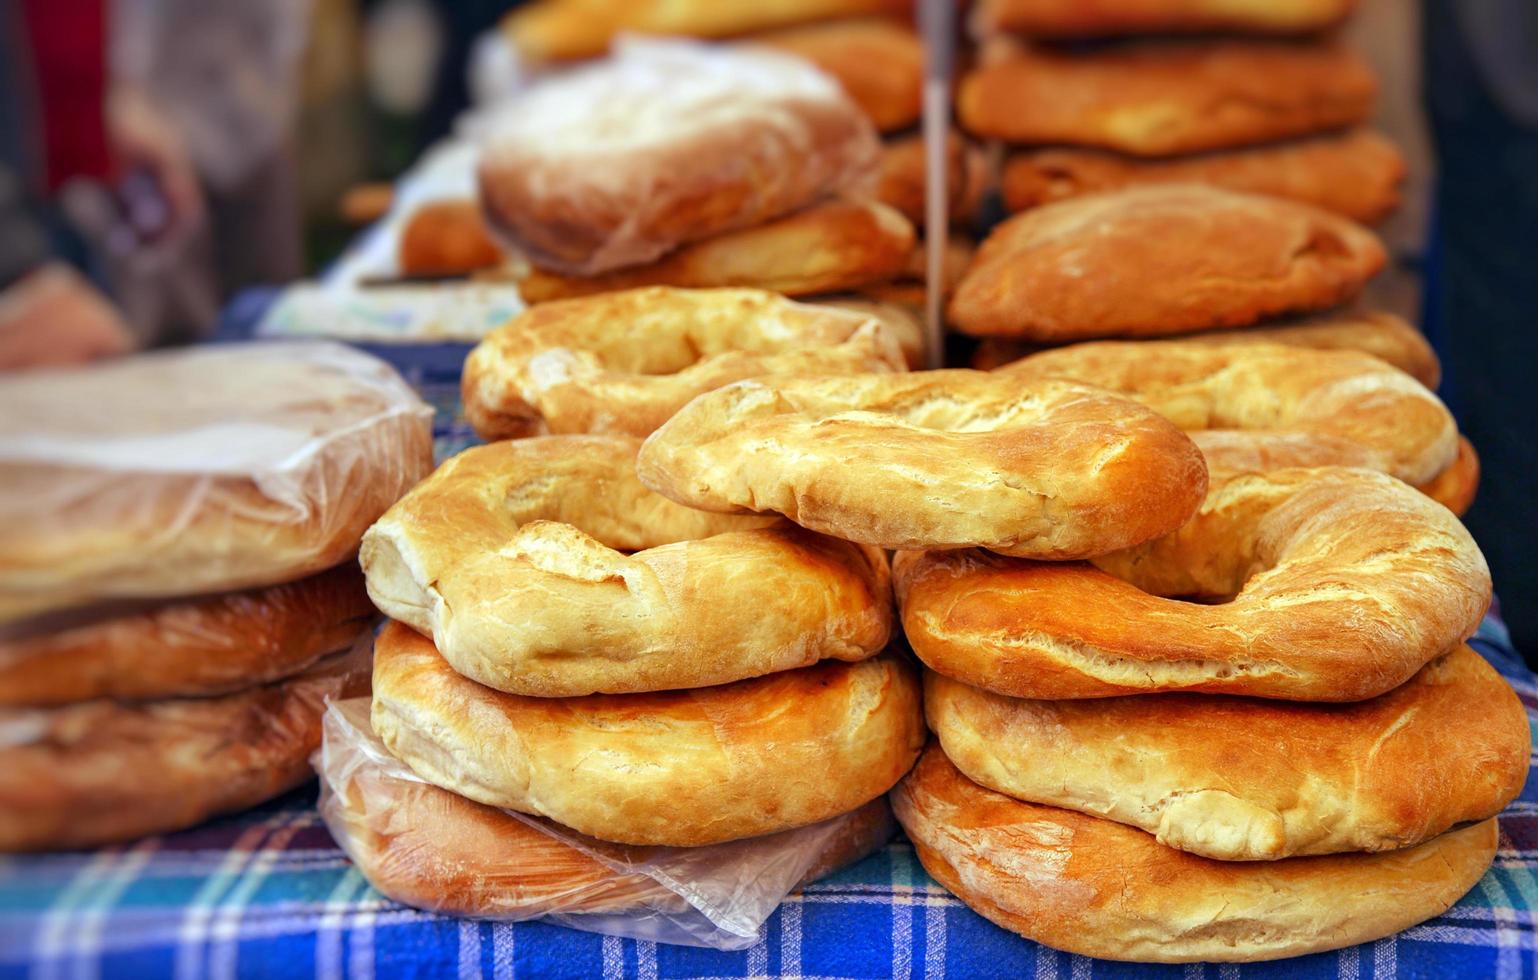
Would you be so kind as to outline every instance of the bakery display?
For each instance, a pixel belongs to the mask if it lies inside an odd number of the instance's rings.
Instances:
[[[135,700],[222,695],[296,674],[327,655],[349,648],[377,617],[358,567],[350,562],[314,576],[264,588],[66,614],[0,630],[0,708],[61,705],[103,698]]]
[[[1127,400],[1082,386],[1053,380],[1032,384],[995,374],[955,370],[922,373],[740,382],[700,396],[647,438],[637,459],[641,483],[682,504],[724,513],[774,512],[821,533],[884,548],[989,548],[1000,553],[1071,559],[1105,553],[1174,530],[1194,512],[1206,486],[1201,456],[1169,422]]]
[[[709,688],[630,695],[595,695],[583,698],[530,698],[493,691],[456,673],[425,638],[393,622],[375,644],[372,725],[389,750],[427,781],[477,802],[542,815],[582,833],[617,843],[695,846],[751,837],[815,823],[858,808],[886,792],[913,765],[924,739],[918,677],[901,657],[885,656],[850,664],[830,662]]]
[[[6,376],[0,387],[0,588],[0,624],[110,600],[166,598],[266,586],[305,577],[351,559],[364,530],[430,468],[429,410],[399,376],[381,361],[340,345],[266,343],[216,346],[143,355],[92,367]]]
[[[1370,355],[1344,350],[1319,350],[1271,344],[1195,344],[1178,341],[1082,343],[1036,354],[1002,368],[999,373],[1025,381],[1062,378],[1115,391],[1148,406],[1186,431],[1227,430],[1214,435],[1244,445],[1283,445],[1289,440],[1318,448],[1315,458],[1290,462],[1284,454],[1278,465],[1347,465],[1374,468],[1416,485],[1430,480],[1453,463],[1459,450],[1455,419],[1437,397],[1409,375]]]
[[[1101,150],[1059,147],[1023,150],[1010,155],[1001,174],[1001,191],[1007,207],[1014,212],[1085,194],[1150,184],[1199,183],[1235,191],[1276,196],[1323,208],[1364,224],[1378,224],[1397,208],[1407,167],[1398,149],[1384,136],[1367,129],[1353,129],[1205,154],[1157,159],[1138,158]]]
[[[1335,26],[1351,13],[1356,0],[1269,0],[1259,3],[1224,0],[1000,0],[979,0],[973,17],[982,31],[1003,31],[1056,39],[1089,39],[1132,34],[1164,34],[1226,32],[1267,35],[1305,34]]]
[[[796,297],[844,291],[891,279],[908,267],[915,240],[913,226],[898,212],[876,201],[834,200],[751,227],[687,245],[656,262],[592,277],[566,276],[538,267],[520,282],[520,292],[528,304],[655,285],[697,288],[738,287],[768,290]]]
[[[0,852],[85,848],[186,828],[217,814],[243,809],[272,798],[312,778],[308,757],[318,745],[324,701],[368,692],[369,662],[366,646],[327,658],[293,677],[215,697],[159,700],[134,704],[103,700],[84,701],[46,710],[0,709]]]
[[[499,106],[481,150],[478,177],[482,207],[491,226],[537,266],[571,275],[589,276],[656,261],[682,245],[763,223],[840,192],[859,188],[873,182],[880,149],[870,122],[834,81],[802,60],[761,47],[717,48],[683,41],[630,38],[618,46],[612,58],[556,76]]]
[[[1475,542],[1453,514],[1401,482],[1369,470],[1337,469],[1281,470],[1263,475],[1214,476],[1205,503],[1192,519],[1170,535],[1082,564],[1032,562],[972,551],[909,553],[896,556],[893,573],[905,633],[916,654],[936,672],[997,693],[1037,699],[1096,697],[1159,691],[1194,691],[1313,701],[1354,701],[1385,693],[1473,634],[1491,601],[1490,572]]]
[[[389,510],[364,537],[361,558],[371,596],[382,612],[431,636],[456,671],[499,690],[544,697],[702,687],[807,666],[823,658],[856,661],[874,656],[886,645],[892,624],[887,559],[877,551],[786,525],[688,510],[642,487],[635,473],[636,440],[621,437],[567,436],[494,443],[458,454]]]
[[[1253,324],[1269,316],[1326,309],[1353,298],[1385,262],[1385,251],[1373,233],[1335,214],[1292,202],[1189,184],[1150,185],[1076,198],[1021,213],[999,225],[983,243],[949,301],[948,317],[962,333],[1056,343],[1111,336],[1158,336]],[[1087,276],[1094,276],[1095,288],[1085,288]]]
[[[1213,859],[1263,861],[1305,855],[1393,850],[1420,844],[1456,827],[1494,817],[1519,793],[1526,778],[1532,741],[1526,713],[1511,686],[1474,650],[1462,645],[1432,661],[1402,685],[1370,700],[1343,706],[1192,694],[1155,694],[1084,700],[1026,700],[996,694],[929,672],[925,679],[925,714],[947,758],[972,781],[1005,795],[1140,827],[1165,845]]]
[[[1353,350],[1369,354],[1402,370],[1433,391],[1439,386],[1441,372],[1440,364],[1430,345],[1420,331],[1401,318],[1392,314],[1347,308],[1304,317],[1265,322],[1253,327],[1211,331],[1182,335],[1179,340],[1188,344],[1230,345],[1259,342],[1326,350]],[[993,370],[1042,350],[1038,346],[997,338],[984,338],[973,355],[972,367],[981,370]]]
[[[913,28],[900,20],[885,18],[859,18],[800,25],[754,35],[747,40],[801,57],[837,80],[847,94],[881,132],[901,130],[917,124],[922,106],[923,44]]]
[[[1062,144],[1103,148],[1137,156],[1158,157],[1235,147],[1305,135],[1360,124],[1371,115],[1377,88],[1372,72],[1356,54],[1335,41],[1299,42],[1228,38],[1202,41],[1141,40],[1074,51],[1025,44],[978,66],[962,79],[955,107],[963,129],[975,136],[1025,144]]]
[[[1087,956],[1148,962],[1244,962],[1282,958],[1372,941],[1440,914],[1471,889],[1492,863],[1500,837],[1493,819],[1455,830],[1415,847],[1375,854],[1349,854],[1287,859],[1261,864],[1215,861],[1167,847],[1141,830],[1067,810],[1021,802],[983,788],[967,779],[933,746],[893,795],[893,808],[925,869],[975,910],[1006,929],[1056,948]]]
[[[905,370],[906,363],[896,337],[871,318],[793,302],[775,293],[742,289],[689,290],[652,287],[540,304],[491,333],[472,351],[464,366],[463,397],[466,415],[483,439],[513,438],[542,433],[612,433],[645,436],[696,395],[745,378],[803,374],[840,374]]]

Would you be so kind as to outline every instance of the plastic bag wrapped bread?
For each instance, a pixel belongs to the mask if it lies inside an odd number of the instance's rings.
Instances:
[[[354,555],[364,530],[431,468],[430,410],[388,365],[356,350],[333,344],[272,343],[222,346],[146,355],[82,369],[36,372],[0,381],[0,623],[113,599],[185,596],[287,582],[339,564]]]
[[[791,890],[870,853],[889,839],[894,825],[884,796],[854,811],[814,825],[769,836],[698,848],[632,847],[597,841],[547,820],[479,804],[423,781],[389,753],[370,727],[367,699],[334,702],[325,716],[323,745],[314,762],[322,781],[320,811],[334,837],[377,889],[405,904],[451,914],[514,921],[543,917],[574,928],[666,942],[734,949],[752,945],[765,918]]]
[[[53,709],[0,709],[0,852],[90,847],[190,827],[213,815],[251,807],[305,782],[311,775],[308,758],[320,743],[320,727],[326,699],[360,696],[369,692],[370,638],[365,631],[349,651],[325,659],[292,678],[218,697],[163,700],[129,704],[100,699]]]
[[[685,243],[759,224],[840,192],[866,193],[874,184],[880,149],[871,123],[834,80],[797,57],[759,47],[716,48],[685,41],[628,38],[618,44],[613,58],[550,79],[506,103],[488,123],[478,172],[482,205],[491,227],[537,266],[584,277],[651,262]]]

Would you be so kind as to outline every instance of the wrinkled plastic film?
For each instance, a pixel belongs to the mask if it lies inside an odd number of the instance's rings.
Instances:
[[[873,848],[891,834],[889,815],[867,828],[857,823],[871,819],[859,810],[812,826],[748,840],[697,848],[637,847],[597,841],[543,819],[472,803],[424,781],[390,754],[369,726],[367,699],[332,703],[324,722],[324,743],[315,760],[322,786],[320,812],[337,841],[380,891],[398,900],[435,911],[509,922],[540,918],[587,931],[662,942],[730,950],[753,945],[766,918],[799,883],[826,871],[839,839],[860,834]],[[479,832],[508,849],[505,855],[493,855],[474,841]],[[467,888],[456,855],[471,855],[474,862]]]

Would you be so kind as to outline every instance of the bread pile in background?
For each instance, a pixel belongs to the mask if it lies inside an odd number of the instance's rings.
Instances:
[[[368,690],[367,637],[376,618],[354,559],[364,529],[431,466],[428,410],[390,368],[366,355],[331,345],[262,345],[148,355],[94,368],[31,373],[0,382],[0,479],[6,486],[0,542],[0,851],[88,847],[191,826],[212,815],[257,804],[310,778],[309,755],[319,743],[323,700]]]

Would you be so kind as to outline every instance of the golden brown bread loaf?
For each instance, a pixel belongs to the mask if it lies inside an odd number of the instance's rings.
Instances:
[[[216,814],[244,809],[283,793],[312,777],[308,756],[319,744],[324,700],[367,694],[369,687],[369,661],[366,642],[347,653],[325,659],[295,677],[217,697],[153,701],[132,705],[100,700],[47,709],[0,710],[0,851],[80,849],[188,828]]]
[[[892,569],[906,635],[917,655],[936,672],[997,693],[1033,699],[1083,698],[1166,691],[1195,691],[1310,701],[1355,701],[1377,696],[1409,679],[1419,668],[1473,634],[1491,600],[1490,572],[1474,541],[1452,513],[1403,483],[1363,469],[1304,469],[1226,478],[1214,473],[1207,500],[1193,519],[1170,535],[1083,565],[1012,560],[978,551],[898,554]]]
[[[916,226],[922,228],[926,221],[926,166],[922,134],[889,139],[884,145],[877,198],[899,211]],[[981,149],[954,131],[947,135],[946,161],[947,210],[950,222],[955,225],[967,224],[974,219],[988,188],[987,166]]]
[[[1532,743],[1526,711],[1508,683],[1465,644],[1425,666],[1406,683],[1374,699],[1343,706],[1194,694],[1157,694],[1086,700],[1046,701],[1009,698],[926,671],[925,702],[927,719],[948,757],[968,779],[1020,800],[1065,808],[1139,827],[1169,846],[1218,860],[1261,860],[1352,851],[1383,851],[1416,845],[1463,824],[1494,817],[1519,793],[1526,778]]]
[[[1430,345],[1418,329],[1394,314],[1347,308],[1299,318],[1268,322],[1252,327],[1183,335],[1180,339],[1188,343],[1220,345],[1262,342],[1325,350],[1354,350],[1372,355],[1404,371],[1433,391],[1439,386],[1441,372],[1440,363]],[[993,370],[1039,351],[1041,347],[997,338],[984,338],[974,353],[971,366],[979,370]]]
[[[924,369],[926,341],[922,312],[902,303],[887,301],[858,293],[841,293],[812,297],[805,301],[819,307],[827,307],[875,318],[897,342],[907,367],[911,370]]]
[[[1289,460],[1285,454],[1270,467],[1333,465],[1363,466],[1385,472],[1416,485],[1430,480],[1453,462],[1457,454],[1457,425],[1446,407],[1419,382],[1375,357],[1354,351],[1318,350],[1271,344],[1212,344],[1172,341],[1082,343],[1036,354],[1001,369],[999,373],[1023,380],[1067,379],[1111,390],[1146,405],[1185,431],[1234,430],[1210,433],[1215,441],[1258,444],[1304,437],[1321,452],[1317,458]]]
[[[741,382],[697,397],[647,439],[638,458],[639,479],[647,486],[685,505],[720,512],[775,511],[808,528],[886,549],[984,547],[1009,554],[1062,559],[1099,554],[1171,531],[1193,513],[1205,490],[1205,470],[1198,453],[1170,423],[1126,400],[1064,381],[1025,384],[998,374],[956,370],[919,373]]]
[[[1294,202],[1188,184],[1156,184],[1075,198],[1021,213],[997,226],[984,242],[949,302],[948,317],[963,333],[1057,343],[1111,336],[1146,337],[1250,325],[1270,316],[1327,309],[1352,298],[1385,263],[1385,249],[1371,232],[1340,216]]]
[[[1355,5],[1355,0],[1267,0],[1261,3],[1230,0],[1019,0],[980,0],[976,12],[978,26],[985,31],[1007,31],[1047,38],[1070,39],[1097,38],[1120,35],[1225,32],[1249,34],[1301,34],[1325,29],[1343,21]]]
[[[643,488],[635,473],[636,440],[614,436],[556,436],[496,443],[467,450],[448,461],[389,510],[364,537],[361,559],[373,601],[387,615],[433,637],[444,657],[463,675],[499,690],[541,697],[695,688],[801,667],[825,658],[853,661],[872,657],[885,646],[893,623],[887,558],[877,550],[807,532],[792,525],[693,512]]]
[[[1419,485],[1418,489],[1443,505],[1460,517],[1469,509],[1477,493],[1481,474],[1481,465],[1476,451],[1467,438],[1460,436],[1457,456],[1453,463],[1430,481]]]
[[[855,809],[887,791],[912,765],[925,739],[918,681],[914,669],[895,653],[853,664],[827,662],[736,683],[692,690],[576,698],[530,698],[494,691],[457,674],[427,640],[399,623],[390,623],[376,641],[372,725],[391,752],[427,781],[478,802],[544,816],[584,834],[619,843],[697,846],[761,835],[815,823]]]
[[[1329,855],[1262,863],[1214,861],[1161,845],[1144,831],[1075,812],[1017,801],[971,783],[933,746],[892,795],[893,808],[927,871],[977,912],[1006,929],[1047,945],[1086,956],[1145,962],[1243,962],[1281,958],[1348,946],[1387,936],[1442,913],[1475,885],[1495,857],[1500,832],[1494,819],[1451,832],[1416,847],[1376,854]]]
[[[400,274],[406,278],[463,276],[479,270],[501,265],[505,258],[502,248],[491,239],[477,202],[466,199],[445,199],[425,203],[414,210],[401,229],[397,258]]]
[[[833,194],[867,189],[875,177],[880,149],[872,125],[834,81],[802,60],[764,48],[714,47],[684,41],[630,38],[609,60],[552,77],[498,107],[481,150],[478,176],[482,207],[491,226],[536,265],[568,274],[589,276],[655,261],[681,245],[764,223]]]
[[[364,530],[431,467],[431,411],[388,365],[359,351],[330,343],[265,343],[224,345],[142,355],[92,367],[14,375],[0,382],[0,581],[0,624],[110,600],[177,597],[271,585],[304,577],[352,559]]]
[[[522,297],[528,304],[653,285],[699,288],[738,287],[763,289],[794,296],[841,291],[892,278],[904,269],[914,248],[914,229],[900,213],[875,201],[829,201],[758,226],[724,234],[683,247],[652,264],[591,277],[564,276],[538,267],[519,283]]]
[[[645,873],[617,869],[655,862],[655,849],[615,844],[580,835],[547,820],[488,807],[415,778],[398,777],[385,749],[368,727],[368,704],[361,700],[335,706],[326,718],[325,741],[316,763],[324,786],[319,810],[337,841],[374,887],[395,901],[448,914],[518,920],[556,913],[665,911],[683,913],[691,907],[680,894]],[[829,819],[822,843],[800,883],[805,884],[869,854],[890,839],[895,826],[886,797],[879,796],[857,810]],[[801,858],[808,833],[818,833],[823,824],[744,842],[718,846],[721,856],[700,855],[693,860],[729,860],[749,845],[756,861],[763,849],[792,848],[781,860]],[[367,734],[350,731],[345,736],[369,741],[355,750],[338,739],[340,709],[348,712],[347,724],[360,724]],[[580,839],[580,848],[565,842]]]
[[[1201,183],[1236,191],[1281,197],[1316,206],[1366,224],[1374,224],[1386,218],[1400,203],[1400,185],[1406,173],[1404,160],[1392,142],[1370,129],[1353,130],[1173,159],[1147,160],[1104,151],[1056,147],[1018,152],[1010,157],[1002,171],[1001,190],[1008,209],[1021,210],[1080,195],[1151,183]]]
[[[760,34],[747,39],[752,43],[763,44],[805,59],[837,80],[847,94],[881,132],[904,129],[917,123],[922,108],[923,45],[911,25],[888,18],[862,18],[803,25]]]
[[[502,21],[501,30],[521,59],[534,64],[588,58],[606,53],[614,36],[625,32],[710,38],[728,37],[820,20],[871,15],[908,16],[912,11],[912,0],[763,0],[753,3],[722,3],[717,0],[534,0],[516,7]]]
[[[1026,45],[965,75],[956,100],[961,126],[976,136],[1030,144],[1063,144],[1103,148],[1140,156],[1159,157],[1242,146],[1322,132],[1361,123],[1372,113],[1376,89],[1373,73],[1361,58],[1340,43],[1224,39],[1205,41],[1139,41],[1075,52]]]
[[[145,608],[111,609],[63,623],[46,619],[26,624],[26,631],[0,631],[0,707],[56,705],[101,698],[138,700],[223,694],[297,674],[326,655],[347,648],[376,616],[357,564],[351,561],[330,570],[295,582],[259,589],[158,603]]]
[[[654,286],[537,305],[487,335],[466,359],[462,384],[465,414],[482,438],[493,440],[549,433],[609,433],[646,436],[697,394],[746,378],[798,374],[840,374],[904,370],[906,364],[895,338],[871,318],[793,302],[777,294],[745,289],[688,290]]]

